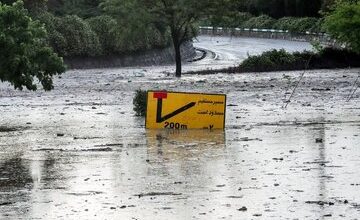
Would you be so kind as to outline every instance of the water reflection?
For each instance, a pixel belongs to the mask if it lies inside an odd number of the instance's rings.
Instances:
[[[216,149],[220,150],[225,148],[225,144],[226,140],[225,136],[225,132],[221,130],[215,130],[211,131],[207,130],[147,130],[146,135],[147,141],[148,155],[151,157],[159,157],[168,160],[188,160],[198,156],[202,156],[208,152]]]
[[[30,170],[28,164],[28,162],[21,158],[21,155],[17,155],[9,159],[6,159],[4,162],[0,163],[0,188],[1,190],[5,189],[18,188],[24,188],[31,185],[33,182],[33,180],[30,174]]]

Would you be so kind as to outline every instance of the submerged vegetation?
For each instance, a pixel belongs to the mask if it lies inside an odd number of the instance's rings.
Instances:
[[[135,95],[133,101],[134,110],[136,114],[136,116],[144,116],[146,115],[147,101],[147,91],[141,90],[137,90],[135,93]]]

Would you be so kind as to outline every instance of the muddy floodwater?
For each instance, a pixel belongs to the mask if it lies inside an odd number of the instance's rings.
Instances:
[[[217,74],[204,76],[187,75],[178,80],[169,74],[173,67],[161,67],[86,70],[72,70],[55,79],[55,89],[50,92],[15,91],[5,83],[0,84],[0,219],[162,219],[166,220],[205,219],[360,219],[360,209],[360,91],[356,91],[348,102],[360,69],[316,70],[307,72],[286,108],[287,101],[302,72],[251,73],[232,75]],[[144,118],[136,117],[133,110],[132,100],[137,89],[142,89],[220,93],[227,94],[226,127],[224,131],[193,130],[175,131],[146,130]],[[221,65],[232,61],[219,57],[206,57],[199,65],[213,62]],[[194,63],[185,65],[185,69],[203,68]]]

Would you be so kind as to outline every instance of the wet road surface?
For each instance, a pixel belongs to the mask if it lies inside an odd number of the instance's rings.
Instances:
[[[240,37],[242,38],[233,37],[233,38],[218,36],[203,35],[194,40],[194,46],[198,48],[207,50],[211,51],[208,56],[204,59],[189,66],[192,68],[199,68],[203,69],[210,68],[221,68],[238,65],[245,59],[249,56],[262,54],[262,52],[274,49],[281,50],[279,49],[284,49],[289,52],[293,52],[306,50],[311,51],[313,50],[311,44],[307,42],[280,40],[270,39],[252,38]]]
[[[233,75],[185,76],[177,80],[167,74],[171,67],[71,70],[55,80],[55,90],[50,92],[18,92],[4,84],[0,84],[0,219],[329,219],[358,219],[360,215],[360,175],[357,169],[360,165],[360,93],[356,92],[350,102],[346,101],[360,69],[309,71],[306,75],[287,108],[283,107],[302,71],[264,73],[258,74],[252,73]],[[132,100],[135,90],[140,89],[164,89],[178,91],[225,93],[228,98],[226,131],[147,131],[144,127],[144,119],[135,117],[132,108]],[[190,64],[184,68],[195,68],[197,64]]]

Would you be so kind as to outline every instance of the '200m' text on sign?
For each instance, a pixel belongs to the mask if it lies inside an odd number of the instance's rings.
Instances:
[[[147,105],[146,124],[146,128],[151,129],[224,129],[225,125],[226,95],[220,94],[185,93],[178,92],[150,91],[147,94]]]

